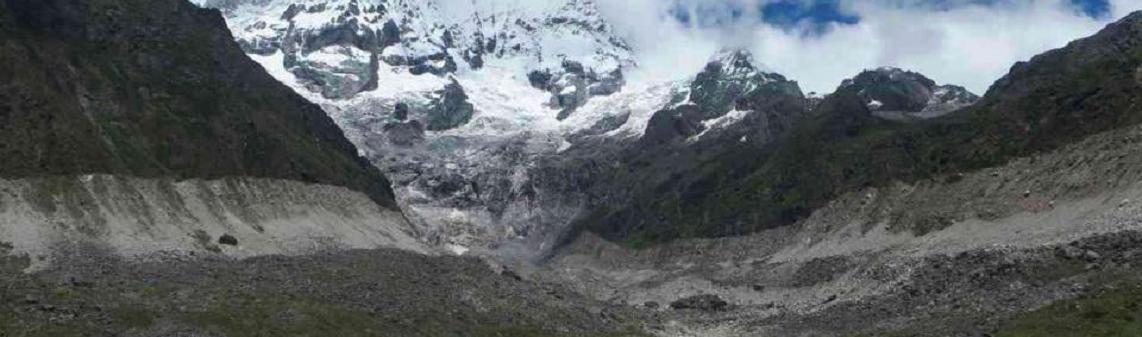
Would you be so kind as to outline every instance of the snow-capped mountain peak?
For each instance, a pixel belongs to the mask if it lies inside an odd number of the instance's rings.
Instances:
[[[740,49],[722,49],[710,58],[708,65],[711,67],[719,67],[722,74],[751,75],[758,72],[758,67],[755,62],[753,54],[748,51]]]
[[[403,0],[205,0],[205,6],[221,9],[238,43],[273,76],[324,108],[366,156],[392,178],[403,208],[432,242],[478,249],[509,240],[526,240],[534,252],[556,231],[541,229],[569,221],[569,214],[537,214],[518,201],[537,194],[529,173],[537,157],[559,154],[586,139],[613,137],[616,141],[641,136],[651,115],[666,105],[675,93],[675,84],[627,84],[624,73],[637,65],[632,51],[601,14],[593,0],[533,1],[475,0],[471,1]],[[552,210],[567,209],[565,205],[550,205]]]
[[[550,71],[560,69],[567,62],[573,62],[594,73],[603,74],[619,71],[634,64],[633,57],[625,42],[613,35],[611,27],[601,18],[592,0],[569,0],[538,11],[535,5],[510,6],[502,2],[476,1],[469,4],[395,0],[206,0],[205,5],[222,9],[237,40],[248,52],[265,56],[282,53],[285,68],[299,77],[311,91],[318,92],[327,98],[347,98],[372,89],[377,77],[370,74],[384,66],[419,76],[426,74],[442,76],[460,71],[478,71],[489,65],[511,68],[522,75],[532,71]]]

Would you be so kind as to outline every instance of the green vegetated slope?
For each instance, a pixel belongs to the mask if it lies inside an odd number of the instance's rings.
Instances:
[[[4,0],[0,2],[0,159],[0,177],[10,178],[97,173],[119,174],[144,177],[213,178],[244,176],[287,179],[342,186],[366,193],[381,204],[394,206],[391,190],[386,179],[363,159],[324,112],[270,77],[238,48],[218,11],[201,9],[183,0]]]
[[[636,243],[655,243],[680,238],[738,235],[794,223],[839,195],[865,187],[883,185],[893,181],[912,181],[1000,165],[1010,159],[1054,149],[1097,133],[1142,122],[1142,13],[1135,13],[1091,36],[1013,66],[1010,73],[995,83],[979,103],[937,119],[908,122],[890,121],[873,116],[867,105],[859,99],[859,87],[841,87],[775,141],[761,148],[722,143],[721,148],[704,150],[718,155],[694,156],[696,169],[683,172],[664,170],[671,176],[655,181],[622,206],[601,208],[583,221],[583,226],[614,240]]]
[[[1038,310],[1021,315],[1004,326],[995,336],[1002,337],[1123,337],[1142,336],[1142,286],[1135,284],[1127,284],[1100,290],[1076,299],[1057,302]]]

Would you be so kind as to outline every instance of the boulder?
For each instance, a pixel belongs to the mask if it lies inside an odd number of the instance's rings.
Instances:
[[[528,75],[528,79],[531,86],[537,89],[547,91],[550,87],[550,83],[553,77],[551,73],[547,71],[542,71],[537,70],[531,71]]]
[[[399,121],[405,121],[408,117],[409,110],[409,106],[405,103],[397,103],[394,109],[393,118]]]
[[[237,246],[238,242],[237,238],[229,234],[224,234],[219,237],[218,242],[219,244],[233,246]]]
[[[723,311],[728,307],[728,303],[716,295],[706,294],[704,295],[699,295],[683,298],[673,302],[669,305],[676,310],[685,310],[690,309],[704,311]]]

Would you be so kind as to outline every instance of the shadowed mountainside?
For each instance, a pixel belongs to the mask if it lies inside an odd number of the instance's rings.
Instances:
[[[381,205],[396,209],[388,181],[363,158],[324,112],[269,76],[243,53],[228,31],[218,10],[201,9],[185,1],[171,0],[76,1],[66,0],[0,0],[0,79],[0,142],[0,177],[15,178],[102,173],[145,177],[202,178],[209,179],[240,176],[284,179],[341,186],[364,192]]]

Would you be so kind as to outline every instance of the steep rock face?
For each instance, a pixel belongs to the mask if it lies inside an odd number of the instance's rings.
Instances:
[[[1135,77],[1142,60],[1142,13],[1135,13],[1091,36],[1013,67],[1012,72],[996,83],[978,103],[939,118],[905,123],[879,117],[870,104],[870,98],[885,98],[885,106],[914,110],[921,108],[922,95],[898,95],[890,102],[884,94],[855,84],[863,77],[890,84],[881,74],[868,74],[839,87],[838,91],[824,98],[808,117],[800,120],[768,149],[752,153],[757,164],[745,166],[746,172],[716,176],[688,194],[659,196],[594,219],[596,231],[615,241],[668,240],[681,237],[733,235],[795,223],[840,194],[869,186],[881,186],[896,181],[912,181],[999,165],[1013,158],[1066,145],[1097,133],[1141,122],[1139,91],[1142,87]],[[741,161],[740,157],[725,156],[711,162],[731,163]],[[924,86],[890,85],[886,88],[919,88]],[[660,220],[645,221],[654,215]]]
[[[0,73],[7,80],[0,87],[0,155],[5,158],[0,175],[11,177],[104,173],[156,177],[202,178],[241,176],[276,178],[343,186],[364,192],[385,206],[395,207],[388,181],[365,161],[321,109],[277,83],[238,49],[216,11],[202,10],[182,1],[10,1],[1,4],[0,17],[4,18],[0,40]]]

